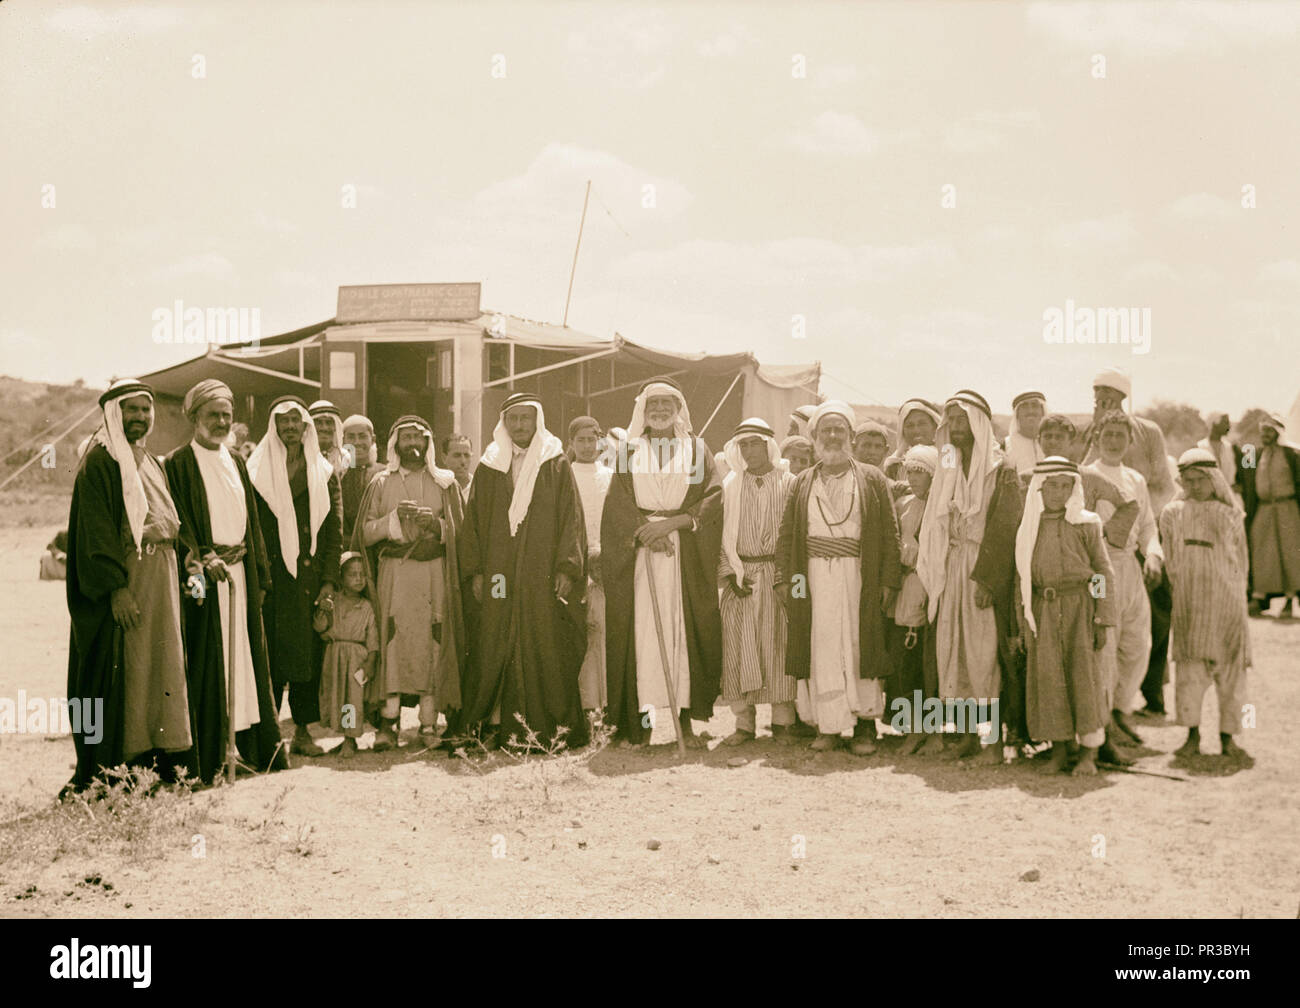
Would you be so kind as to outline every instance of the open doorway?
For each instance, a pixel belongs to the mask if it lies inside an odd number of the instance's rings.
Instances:
[[[382,457],[385,452],[388,430],[398,417],[408,414],[418,415],[432,424],[436,444],[454,430],[454,340],[403,342],[373,342],[367,344],[367,414],[375,427]]]

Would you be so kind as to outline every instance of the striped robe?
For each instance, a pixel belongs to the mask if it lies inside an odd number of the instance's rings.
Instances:
[[[761,477],[745,472],[738,497],[740,512],[737,547],[742,559],[746,586],[754,589],[751,595],[742,598],[735,593],[731,577],[734,573],[724,550],[720,554],[718,577],[724,588],[720,603],[723,634],[722,700],[752,703],[792,703],[796,697],[796,680],[785,673],[786,617],[775,592],[775,551],[786,493],[797,477],[787,471],[775,469]],[[743,558],[773,556],[770,560],[748,561]]]
[[[1242,513],[1222,502],[1179,499],[1170,502],[1161,513],[1159,526],[1173,597],[1171,657],[1177,663],[1193,660],[1246,666],[1250,664],[1247,608],[1245,592],[1248,554]]]

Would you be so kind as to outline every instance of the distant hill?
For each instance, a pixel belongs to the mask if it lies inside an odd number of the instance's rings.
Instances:
[[[81,440],[93,432],[99,421],[97,401],[102,390],[87,387],[80,381],[69,386],[31,382],[7,376],[0,376],[0,481],[6,478],[53,441],[53,468],[45,468],[40,460],[32,465],[10,485],[8,489],[71,489],[77,461],[76,449]],[[86,417],[74,426],[73,422],[88,412]]]

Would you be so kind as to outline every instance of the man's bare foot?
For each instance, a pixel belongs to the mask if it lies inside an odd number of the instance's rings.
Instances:
[[[821,752],[830,751],[838,747],[840,740],[838,735],[821,733],[815,738],[810,745],[810,749],[814,751]]]
[[[1108,737],[1098,751],[1097,757],[1103,762],[1118,766],[1132,766],[1136,761],[1119,750]]]
[[[1143,745],[1142,739],[1128,723],[1125,714],[1121,711],[1115,709],[1112,713],[1112,725],[1120,734],[1115,736],[1121,744],[1127,744],[1125,738],[1134,745],[1139,746]]]
[[[987,745],[980,746],[978,753],[968,760],[972,765],[988,766],[1001,765],[1004,761],[1002,749],[1000,742]]]
[[[1095,776],[1098,772],[1095,761],[1095,750],[1090,747],[1081,747],[1079,758],[1071,772],[1072,776]]]
[[[906,754],[913,755],[918,754],[925,749],[928,742],[931,736],[924,733],[917,733],[909,737],[904,744],[903,750]]]
[[[1044,763],[1040,764],[1039,770],[1046,774],[1053,774],[1065,772],[1069,756],[1068,748],[1064,742],[1057,741],[1052,744],[1049,760]]]
[[[728,747],[738,746],[755,740],[755,733],[745,730],[739,729],[722,739],[721,744]]]
[[[967,733],[956,753],[957,759],[970,759],[980,754],[980,744],[978,734],[974,733]]]
[[[1235,743],[1231,735],[1221,733],[1221,740],[1222,754],[1224,757],[1241,760],[1247,758],[1247,752]]]
[[[1199,733],[1197,729],[1190,729],[1186,740],[1179,748],[1175,750],[1174,756],[1186,758],[1193,757],[1199,754],[1200,750],[1200,744]]]

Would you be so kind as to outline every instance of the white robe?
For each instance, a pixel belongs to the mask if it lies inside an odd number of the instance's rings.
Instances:
[[[605,639],[605,599],[603,587],[589,581],[587,593],[588,614],[587,618],[588,646],[579,675],[579,687],[583,709],[590,710],[604,708],[607,702]],[[604,503],[614,471],[604,464],[574,462],[572,467],[583,509],[589,551],[599,548],[601,523]]]
[[[193,441],[192,446],[204,484],[213,542],[222,546],[235,546],[244,542],[248,519],[245,494],[236,466],[224,444],[218,450],[210,450]],[[226,660],[227,690],[230,686],[232,666],[235,671],[235,731],[241,731],[261,721],[246,618],[236,619],[233,651],[230,636],[230,606],[231,582],[217,582],[223,654]],[[228,567],[241,611],[248,601],[245,565],[242,561]]]
[[[808,557],[809,595],[812,601],[810,678],[799,680],[796,707],[800,717],[823,733],[851,736],[859,718],[877,718],[885,711],[881,680],[859,678],[860,664],[859,608],[862,589],[860,557]],[[813,483],[808,510],[808,536],[861,539],[861,515],[853,469],[827,482],[823,473]],[[822,516],[848,515],[845,521],[831,529]]]

